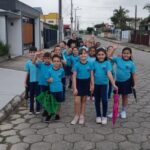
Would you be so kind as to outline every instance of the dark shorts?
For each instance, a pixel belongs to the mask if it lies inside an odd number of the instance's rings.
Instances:
[[[126,80],[128,81],[120,82],[116,81],[116,85],[118,86],[118,93],[122,95],[127,95],[132,93],[132,86],[131,88],[132,84],[130,79]]]
[[[59,103],[64,102],[63,93],[64,92],[51,92],[52,95],[56,98],[57,102],[61,102]]]
[[[88,96],[90,91],[90,78],[88,79],[78,79],[76,80],[78,93],[77,96]]]
[[[71,72],[72,68],[71,66],[65,66],[64,71],[65,69],[65,75],[68,76],[72,75],[72,70]]]

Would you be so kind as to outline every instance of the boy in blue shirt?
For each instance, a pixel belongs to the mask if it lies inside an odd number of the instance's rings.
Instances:
[[[63,94],[63,86],[62,79],[64,78],[65,74],[64,70],[61,66],[61,57],[57,55],[54,55],[52,58],[53,65],[49,70],[48,75],[48,79],[46,80],[50,83],[49,86],[50,93],[54,96],[59,103],[63,102],[64,101]],[[59,111],[56,113],[55,120],[59,120],[60,118],[60,111],[61,107],[60,105]],[[52,116],[52,114],[48,114],[50,115],[47,115],[45,122],[49,122]]]
[[[32,63],[34,57],[37,50],[36,47],[31,47],[29,50],[30,60],[27,61],[25,65],[25,68],[27,72],[25,81],[25,85],[26,85],[28,76],[29,76],[29,81],[30,87],[29,85],[30,89],[29,87],[30,93],[30,105],[29,114],[33,114],[34,112],[34,97],[37,96],[37,91],[38,91],[37,87],[38,83],[38,78],[37,69],[35,65],[35,64]],[[40,104],[38,103],[36,103],[36,112],[39,113],[40,109]]]
[[[39,83],[38,81],[39,87],[39,91],[38,95],[39,94],[42,92],[50,91],[49,90],[49,86],[47,80],[48,72],[51,67],[52,67],[51,63],[50,54],[49,52],[45,52],[42,59],[40,57],[39,59],[40,53],[36,53],[35,57],[33,61],[34,64],[36,64],[36,66],[38,69],[40,73],[39,78]],[[47,111],[45,109],[42,115],[44,117],[47,115]]]

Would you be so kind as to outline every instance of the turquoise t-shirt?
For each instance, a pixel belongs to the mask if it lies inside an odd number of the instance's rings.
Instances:
[[[133,61],[131,60],[125,60],[121,57],[113,57],[113,60],[116,64],[116,81],[122,82],[126,81],[131,77],[131,73],[135,73],[136,69],[136,67]]]
[[[36,65],[40,72],[39,79],[39,85],[49,86],[48,85],[47,78],[49,69],[53,66],[50,64],[45,64],[44,62],[40,61],[36,63]]]
[[[25,68],[28,73],[29,73],[30,77],[30,82],[38,82],[38,70],[35,64],[32,63],[32,60],[28,60],[25,65]]]
[[[48,72],[48,78],[46,79],[51,78],[53,78],[53,82],[52,82],[48,85],[50,85],[50,91],[53,92],[62,92],[63,90],[62,77],[63,79],[65,75],[64,70],[63,68],[58,68],[60,69],[56,70],[52,67],[51,67]]]
[[[79,62],[80,59],[78,55],[77,56],[71,55],[68,57],[68,61],[67,59],[68,63],[72,66],[70,67],[74,67],[74,65],[78,62]]]
[[[95,61],[93,64],[94,79],[94,83],[98,85],[103,85],[108,84],[109,80],[108,75],[107,77],[107,73],[112,71],[112,69],[111,65],[109,61],[102,61],[104,62]]]
[[[77,78],[80,79],[86,79],[90,78],[92,69],[92,64],[91,63],[87,61],[85,64],[84,64],[80,62],[78,62],[74,65],[73,70],[73,71],[77,73]]]

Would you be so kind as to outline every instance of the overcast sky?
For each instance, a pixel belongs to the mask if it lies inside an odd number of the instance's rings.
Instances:
[[[96,24],[104,22],[107,23],[111,23],[110,18],[113,14],[113,10],[119,8],[119,6],[123,6],[122,7],[129,10],[130,11],[128,15],[131,17],[134,17],[135,13],[135,5],[137,5],[138,11],[137,16],[140,17],[144,18],[148,16],[148,11],[143,9],[144,5],[148,3],[150,0],[73,0],[74,8],[80,7],[79,8],[81,9],[77,11],[77,16],[79,16],[80,24],[80,28],[85,28],[89,26],[92,26]],[[50,12],[58,12],[58,0],[19,0],[33,7],[41,7],[43,11],[44,14],[46,14]],[[68,24],[69,22],[70,24],[70,1],[72,0],[62,0],[63,4],[63,13],[64,23]]]

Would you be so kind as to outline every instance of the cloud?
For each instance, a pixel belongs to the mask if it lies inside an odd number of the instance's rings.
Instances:
[[[119,8],[119,6],[122,6],[124,8],[129,10],[130,11],[128,15],[131,17],[134,17],[135,13],[135,5],[137,5],[138,11],[137,15],[139,16],[137,17],[142,17],[144,18],[148,16],[148,11],[144,10],[143,9],[144,5],[148,3],[150,1],[148,0],[73,0],[74,6],[74,8],[79,7],[82,9],[77,11],[77,15],[80,16],[80,26],[81,28],[85,28],[88,26],[92,26],[95,24],[99,23],[106,22],[110,23],[110,18],[113,14],[113,10]],[[58,0],[19,0],[33,7],[42,7],[44,13],[46,14],[50,12],[58,12]],[[63,13],[64,23],[70,23],[70,9],[71,3],[70,5],[71,0],[62,0],[63,4]]]

